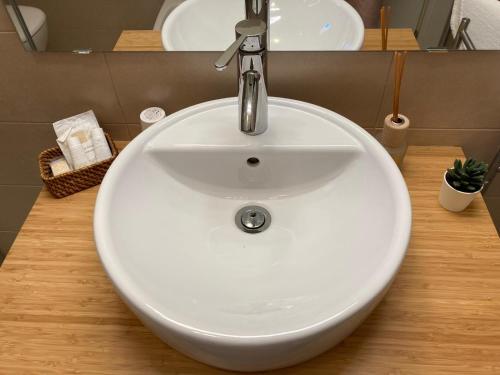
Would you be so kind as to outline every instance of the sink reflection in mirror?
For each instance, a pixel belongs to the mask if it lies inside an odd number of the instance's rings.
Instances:
[[[81,53],[89,53],[99,51],[223,51],[234,36],[233,25],[245,17],[245,0],[148,0],[138,1],[108,0],[104,2],[56,2],[49,0],[2,0],[26,49],[33,51],[75,51]],[[500,50],[500,2],[493,0],[418,0],[270,0],[270,50],[281,51],[327,51],[382,50],[382,40],[380,27],[380,7],[386,6],[391,8],[388,25],[389,29],[387,50],[426,50],[430,49],[463,50]]]
[[[283,51],[292,50],[306,51],[321,50],[360,50],[364,39],[364,27],[362,19],[353,7],[343,0],[304,1],[300,0],[270,0],[269,5],[269,27],[270,31],[269,42],[269,50]],[[186,0],[167,16],[162,28],[162,38],[164,46],[167,51],[224,51],[234,38],[234,25],[239,21],[245,18],[245,0],[219,0],[215,1],[197,0]]]

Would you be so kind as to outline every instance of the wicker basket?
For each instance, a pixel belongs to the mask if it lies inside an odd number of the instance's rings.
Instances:
[[[118,154],[116,147],[110,136],[106,132],[106,137],[112,153],[112,157],[108,159],[90,166],[56,176],[53,176],[50,166],[50,162],[55,158],[63,156],[63,154],[59,147],[52,148],[44,151],[39,155],[39,163],[41,178],[45,184],[50,193],[57,198],[62,198],[73,194],[97,185],[101,183],[107,171]]]

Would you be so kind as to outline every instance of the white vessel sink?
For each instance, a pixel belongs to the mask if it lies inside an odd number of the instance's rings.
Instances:
[[[353,7],[344,0],[272,0],[270,6],[270,50],[279,51],[320,51],[343,50],[360,50],[364,39],[364,25],[360,16]],[[235,39],[235,25],[245,17],[245,0],[186,0],[173,11],[167,18],[162,28],[162,39],[164,48],[168,51],[225,51]]]
[[[95,210],[94,229],[98,252],[105,269],[122,298],[146,325],[171,346],[195,359],[220,368],[245,371],[266,370],[288,366],[307,360],[332,347],[355,329],[383,297],[404,258],[410,235],[411,211],[408,191],[398,168],[378,142],[361,128],[336,113],[308,104],[287,99],[269,98],[269,131],[256,137],[244,135],[238,129],[238,106],[236,97],[201,104],[174,114],[142,133],[121,153],[106,175],[99,192]],[[260,234],[246,233],[237,226],[235,216],[245,206],[260,206],[271,214],[270,226]]]

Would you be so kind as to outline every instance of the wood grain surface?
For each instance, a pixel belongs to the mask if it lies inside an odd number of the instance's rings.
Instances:
[[[161,32],[152,30],[124,30],[120,36],[113,50],[117,52],[136,51],[164,51],[161,39]],[[389,29],[388,44],[388,50],[420,50],[420,47],[411,29]],[[380,29],[365,29],[365,38],[362,50],[371,51],[380,51],[382,46]]]
[[[274,372],[280,374],[500,374],[500,241],[482,198],[476,199],[468,210],[460,214],[448,212],[439,206],[437,198],[443,171],[457,157],[463,156],[461,149],[450,147],[410,147],[404,166],[404,174],[411,194],[413,209],[413,233],[408,255],[387,296],[365,323],[340,345],[315,359],[295,367]],[[218,374],[222,372],[191,360],[169,348],[140,323],[115,293],[99,262],[93,240],[92,217],[97,187],[60,200],[53,199],[46,190],[42,191],[0,271],[0,375],[41,374]]]

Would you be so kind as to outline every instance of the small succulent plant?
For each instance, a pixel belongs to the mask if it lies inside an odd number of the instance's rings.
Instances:
[[[480,190],[484,183],[485,176],[488,170],[488,164],[469,158],[462,164],[461,160],[457,159],[454,163],[454,167],[447,170],[446,178],[448,182],[452,187],[461,192],[472,193]]]

